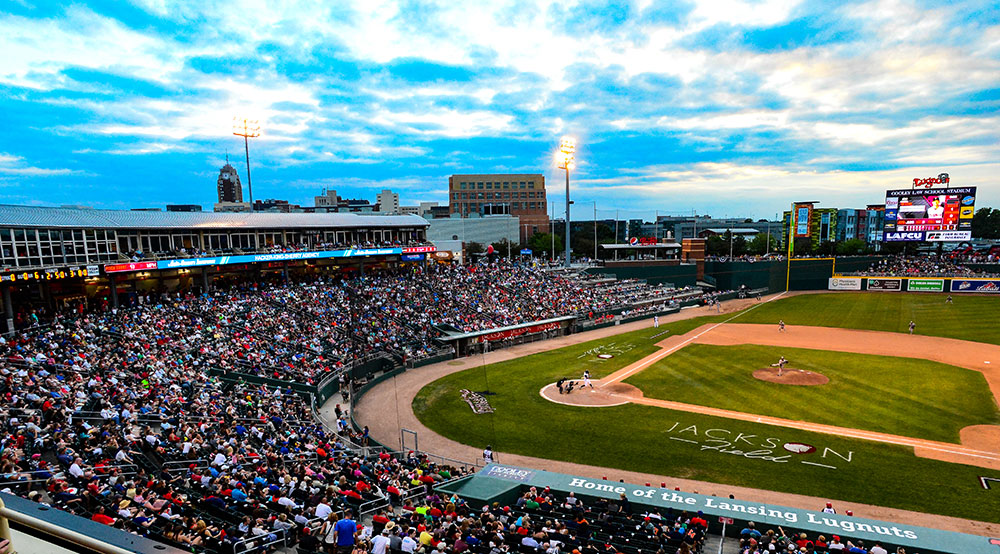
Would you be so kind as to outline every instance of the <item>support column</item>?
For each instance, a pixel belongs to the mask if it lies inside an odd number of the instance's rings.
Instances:
[[[283,261],[282,266],[282,275],[284,284],[287,285],[288,283],[288,263]]]
[[[363,261],[360,261],[359,264],[359,274],[360,276],[364,276],[365,272],[364,271],[365,266]]]
[[[14,314],[11,300],[10,285],[9,283],[3,283],[0,287],[2,290],[2,298],[6,323],[5,334],[13,334],[14,330]]]
[[[119,306],[119,301],[117,287],[117,278],[113,275],[109,275],[110,290],[111,302],[112,308],[117,309]]]
[[[203,293],[208,293],[210,289],[209,271],[209,267],[202,267],[201,277],[202,275],[202,283]]]

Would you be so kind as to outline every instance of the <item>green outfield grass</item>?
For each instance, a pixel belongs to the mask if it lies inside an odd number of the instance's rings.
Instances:
[[[496,450],[585,464],[860,502],[1000,523],[1000,494],[980,488],[979,475],[1000,478],[1000,472],[914,457],[912,449],[631,404],[608,408],[588,408],[558,405],[541,398],[538,390],[562,376],[577,378],[587,368],[598,378],[656,351],[650,336],[666,329],[678,335],[707,322],[725,319],[721,316],[669,323],[658,330],[646,329],[452,374],[425,386],[413,402],[414,411],[425,425],[444,436],[480,448],[491,443]],[[492,415],[474,415],[460,397],[461,388],[484,391],[488,380],[492,394],[488,397],[497,412]],[[790,441],[815,445],[819,450],[810,454],[790,454],[781,447]],[[760,459],[767,454],[744,455],[754,450],[770,451],[779,461]],[[615,356],[607,361],[596,357],[602,351]],[[804,461],[834,466],[838,469],[807,465]],[[867,407],[856,405],[861,420]]]
[[[676,351],[625,381],[643,390],[644,396],[744,412],[941,441],[959,443],[959,430],[967,425],[1000,424],[1000,414],[987,382],[980,372],[924,360],[815,350],[751,345],[719,346],[693,344]],[[821,373],[831,380],[820,386],[795,387],[761,381],[751,376],[754,370],[769,366],[782,355],[790,361],[788,367]]]
[[[1000,345],[1000,326],[997,315],[1000,311],[1000,296],[974,296],[953,294],[953,304],[945,304],[946,295],[938,293],[928,294],[881,292],[805,294],[769,302],[739,318],[738,323],[763,323],[776,324],[780,319],[791,325],[806,325],[902,332],[907,332],[909,320],[916,322],[916,334],[946,337]]]

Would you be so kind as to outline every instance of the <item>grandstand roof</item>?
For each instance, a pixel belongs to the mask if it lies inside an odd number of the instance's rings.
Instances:
[[[0,204],[0,227],[89,228],[133,229],[176,228],[228,229],[237,228],[320,228],[343,227],[347,228],[370,227],[382,228],[393,227],[428,227],[428,221],[416,215],[363,215],[352,213],[234,213],[136,211],[9,205]]]

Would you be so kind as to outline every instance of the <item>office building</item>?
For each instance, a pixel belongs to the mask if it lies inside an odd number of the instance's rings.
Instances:
[[[384,189],[377,195],[376,200],[378,207],[378,211],[381,213],[393,215],[400,213],[399,199],[399,195],[388,189]]]
[[[217,180],[218,203],[243,203],[243,194],[240,179],[234,167],[227,162],[220,170],[219,176]]]
[[[549,221],[544,176],[540,174],[460,174],[449,177],[449,205],[451,214],[457,214],[461,217],[480,216],[513,216],[519,219],[520,234],[522,242],[537,232],[548,232]]]

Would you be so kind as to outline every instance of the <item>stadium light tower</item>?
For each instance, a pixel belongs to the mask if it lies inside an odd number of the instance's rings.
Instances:
[[[560,142],[559,150],[556,155],[558,167],[565,170],[566,176],[566,220],[565,224],[566,236],[565,257],[564,266],[569,269],[571,256],[570,235],[570,169],[574,166],[576,143],[575,139],[568,137],[563,137]]]
[[[247,178],[250,204],[252,212],[254,209],[250,171],[248,141],[249,138],[256,138],[260,136],[260,128],[259,121],[245,118],[241,118],[237,116],[233,118],[233,135],[243,137],[245,142],[245,147],[247,171]]]

